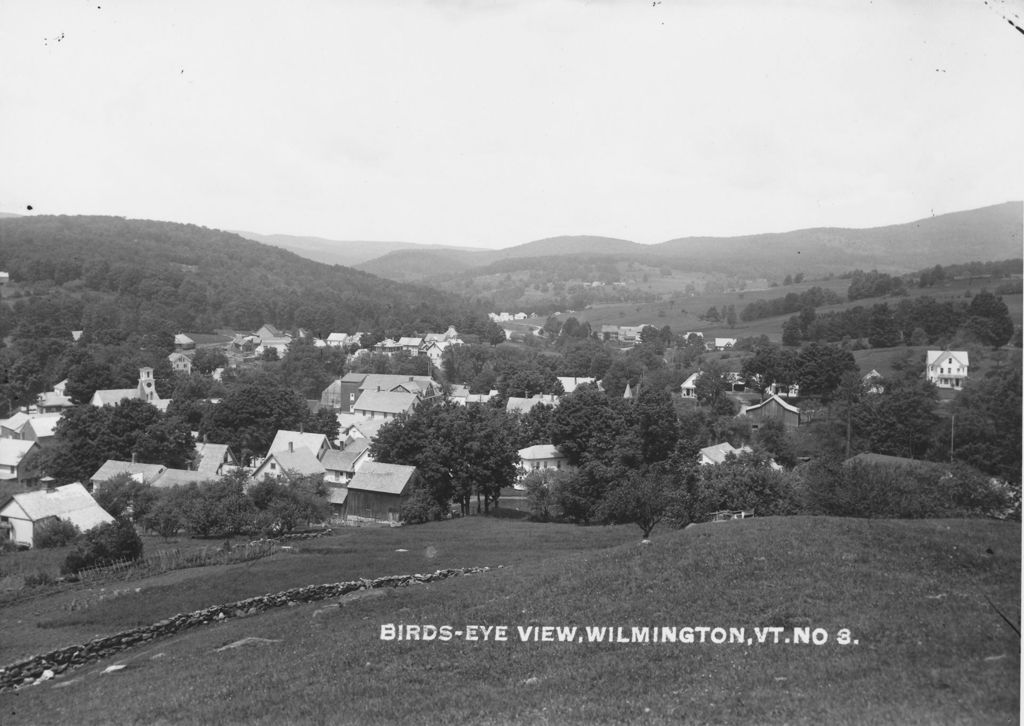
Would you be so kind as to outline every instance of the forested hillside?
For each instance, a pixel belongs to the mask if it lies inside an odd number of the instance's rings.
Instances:
[[[222,327],[250,329],[269,321],[282,328],[302,326],[321,336],[334,331],[436,329],[473,316],[469,305],[457,297],[429,289],[398,284],[352,269],[313,262],[281,249],[243,239],[237,235],[198,226],[110,217],[60,217],[7,218],[0,221],[0,268],[10,273],[12,282],[36,295],[46,291],[47,322],[65,329],[140,331],[207,331]]]

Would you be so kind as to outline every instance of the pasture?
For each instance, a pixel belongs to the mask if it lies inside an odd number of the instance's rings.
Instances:
[[[445,559],[472,563],[505,559],[511,567],[438,583],[280,610],[187,632],[0,698],[7,717],[30,723],[475,723],[673,723],[850,724],[1013,723],[1019,715],[1019,637],[998,612],[1020,623],[1020,524],[979,520],[906,521],[792,517],[697,525],[682,531],[656,530],[652,545],[640,546],[634,528],[562,528],[510,520],[484,523],[509,528],[490,541],[471,519],[377,534],[365,542],[336,545],[375,561],[321,572],[317,581],[335,580],[377,566],[376,575],[411,571],[433,562],[420,548],[431,539],[463,554]],[[633,627],[744,628],[744,638],[719,642],[644,642]],[[382,639],[397,624],[450,626],[462,634],[446,640]],[[535,640],[518,629],[545,627],[578,628],[572,637]],[[509,627],[505,641],[466,638],[469,625]],[[587,627],[623,628],[629,642],[596,642]],[[793,643],[802,628],[816,634],[819,645]],[[96,613],[102,622],[133,620],[122,607],[117,616],[106,616]],[[392,552],[400,540],[412,545],[404,561]],[[289,579],[275,574],[271,582],[254,573],[270,590]],[[761,641],[756,633],[779,632],[779,642]],[[101,673],[112,663],[126,666],[116,674]],[[231,584],[222,599],[232,598],[239,588]],[[499,542],[522,550],[503,551]]]

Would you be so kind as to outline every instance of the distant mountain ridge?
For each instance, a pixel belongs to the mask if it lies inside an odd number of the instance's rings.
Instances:
[[[932,265],[1015,258],[1021,255],[1024,202],[1017,201],[971,210],[948,213],[901,224],[870,228],[818,228],[730,237],[683,237],[648,246],[626,240],[593,236],[563,236],[539,240],[500,250],[477,251],[409,249],[397,250],[360,264],[356,268],[387,278],[405,281],[426,281],[449,274],[492,273],[487,268],[502,260],[524,259],[524,264],[535,265],[539,258],[573,255],[630,259],[655,266],[664,262],[687,266],[696,271],[736,274],[747,271],[769,276],[785,274],[794,270],[812,274],[844,271],[859,268],[901,273]],[[501,265],[502,271],[510,271],[509,265]]]
[[[234,231],[234,233],[244,238],[285,249],[312,260],[328,264],[336,264],[352,267],[400,250],[435,250],[456,249],[472,251],[472,248],[461,248],[442,245],[425,245],[413,243],[392,241],[375,241],[335,240],[318,237],[277,234],[266,235],[245,231]]]

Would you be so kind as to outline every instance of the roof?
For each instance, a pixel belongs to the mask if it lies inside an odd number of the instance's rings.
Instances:
[[[305,446],[297,447],[292,451],[284,450],[271,453],[257,469],[257,473],[261,471],[272,458],[276,461],[282,472],[294,472],[300,475],[324,474],[326,470],[321,462],[313,451]]]
[[[362,376],[359,387],[363,390],[374,390],[389,391],[397,386],[401,385],[408,389],[415,385],[422,391],[428,387],[436,385],[433,379],[428,376],[416,376],[392,374],[357,374]]]
[[[114,405],[125,399],[134,399],[138,398],[138,387],[126,389],[116,389],[96,390],[91,401],[92,404],[101,406],[108,405]]]
[[[541,459],[564,458],[564,455],[554,446],[550,444],[537,444],[519,450],[518,454],[520,458],[530,460]]]
[[[699,452],[702,456],[708,459],[711,463],[718,464],[725,462],[727,455],[731,453],[737,455],[743,453],[753,451],[749,447],[745,445],[738,448],[733,447],[729,442],[724,442],[719,444],[703,448]]]
[[[404,492],[416,471],[414,466],[381,463],[372,461],[364,464],[354,476],[348,486],[349,490],[358,490],[398,495]]]
[[[346,374],[340,379],[342,382],[349,383],[361,384],[368,375],[369,374],[361,373],[351,372]]]
[[[197,471],[177,469],[166,469],[151,481],[152,486],[158,488],[170,488],[176,486],[181,486],[193,483],[199,483],[213,480],[218,478],[215,472],[201,470]]]
[[[698,379],[701,374],[701,370],[692,374],[681,384],[681,388],[694,388],[696,380]]]
[[[398,345],[404,347],[418,347],[423,343],[423,339],[419,337],[401,337],[397,342]]]
[[[352,408],[357,411],[367,411],[396,414],[410,411],[419,399],[416,394],[400,392],[363,390]]]
[[[573,392],[579,385],[596,384],[596,379],[592,377],[558,377],[557,379],[561,384],[565,393],[568,394]]]
[[[151,482],[166,468],[162,465],[156,464],[137,463],[128,461],[108,460],[89,478],[92,483],[105,481],[124,473],[132,475],[141,473],[144,481]]]
[[[289,448],[297,449],[304,447],[315,453],[319,453],[325,442],[330,449],[330,443],[324,434],[316,433],[308,433],[285,430],[278,430],[268,450],[268,453],[288,452]]]
[[[777,402],[781,407],[790,412],[799,414],[800,412],[799,408],[782,400],[778,395],[774,395],[762,402],[745,408],[743,413],[749,413],[750,411],[758,409],[768,404],[773,401]]]
[[[956,359],[958,363],[964,366],[969,366],[969,356],[967,351],[955,351],[946,349],[942,351],[932,350],[927,351],[926,365],[930,366],[934,364],[942,358],[952,357]]]
[[[330,333],[326,340],[329,343],[344,343],[348,339],[348,335],[345,333]]]
[[[20,432],[23,428],[30,418],[29,414],[19,411],[18,412],[6,419],[0,420],[0,426],[15,432]]]
[[[559,398],[556,396],[548,394],[539,394],[530,398],[514,397],[508,397],[506,404],[506,412],[518,411],[522,413],[527,413],[539,404],[544,404],[554,406],[558,404]]]
[[[369,441],[362,439],[353,442],[343,450],[332,450],[327,452],[321,461],[322,466],[328,471],[353,472],[355,464],[359,459],[365,455],[369,447]]]
[[[17,467],[31,448],[36,445],[35,441],[15,439],[0,438],[0,466],[11,467]]]
[[[348,493],[348,489],[344,487],[330,487],[327,489],[326,498],[328,503],[334,505],[340,505],[345,503]]]
[[[174,335],[174,345],[183,345],[194,344],[194,340],[188,336],[182,333]]]
[[[99,506],[82,484],[77,482],[50,490],[42,489],[10,495],[13,501],[31,521],[36,521],[49,517],[58,517],[72,522],[84,531],[102,523],[113,522],[114,518]],[[9,511],[11,503],[3,508]]]
[[[202,442],[196,445],[196,452],[198,460],[197,470],[216,473],[222,463],[232,458],[227,444],[214,444]]]
[[[36,438],[40,438],[53,436],[57,425],[62,417],[62,413],[51,413],[47,414],[39,414],[32,416],[30,420],[26,423],[25,428],[30,426],[35,434]]]
[[[71,407],[73,404],[70,398],[55,391],[50,391],[39,394],[37,401],[37,405],[41,407]]]

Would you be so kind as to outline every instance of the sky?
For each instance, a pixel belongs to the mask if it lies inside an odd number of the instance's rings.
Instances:
[[[872,227],[1024,198],[1024,31],[1024,0],[477,0],[218,0],[0,0],[0,211],[23,214],[103,214],[193,223],[222,229],[315,236],[341,240],[379,240],[499,248],[557,235],[594,234],[652,243],[693,235],[728,236],[823,226]]]

